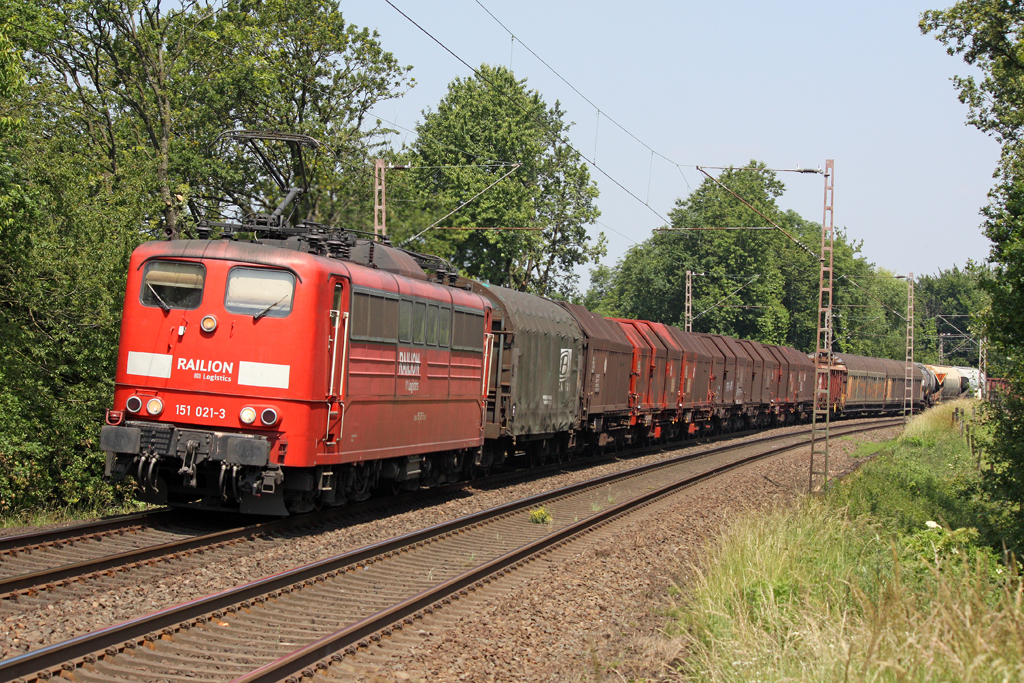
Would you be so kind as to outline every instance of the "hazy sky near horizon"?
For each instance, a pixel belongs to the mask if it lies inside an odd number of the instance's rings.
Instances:
[[[965,123],[967,108],[959,102],[949,77],[974,73],[958,58],[948,56],[940,43],[917,28],[921,11],[949,6],[913,0],[846,3],[729,1],[723,2],[479,0],[391,0],[394,5],[470,65],[508,65],[550,104],[559,101],[573,125],[568,138],[584,156],[597,162],[591,173],[600,190],[601,217],[590,233],[604,232],[608,239],[608,266],[662,225],[677,199],[685,198],[704,178],[693,166],[740,166],[755,158],[774,168],[819,167],[829,158],[835,161],[834,217],[836,226],[862,245],[869,261],[898,273],[928,274],[988,257],[988,243],[978,228],[1000,149],[995,141]],[[445,96],[450,80],[473,73],[384,0],[341,1],[347,21],[379,31],[381,45],[411,70],[418,84],[402,98],[379,104],[373,113],[400,128],[391,144],[412,142],[416,123]],[[823,211],[823,181],[820,175],[781,173],[786,189],[779,205],[820,223]],[[561,75],[571,87],[524,48],[524,44]],[[517,37],[515,42],[484,7]]]

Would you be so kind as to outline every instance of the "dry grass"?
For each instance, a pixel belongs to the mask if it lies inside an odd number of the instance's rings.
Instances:
[[[941,403],[913,417],[901,436],[901,440],[916,439],[933,442],[951,435],[954,431],[953,418],[954,410],[958,410],[969,418],[977,414],[981,409],[982,402],[976,399],[960,399],[958,400]]]
[[[683,653],[670,677],[682,680],[715,681],[1024,681],[1024,594],[1015,564],[1002,565],[990,549],[976,545],[979,535],[973,528],[947,529],[933,522],[941,512],[952,518],[951,507],[967,491],[975,468],[951,419],[954,407],[971,416],[973,401],[947,403],[914,419],[901,437],[841,488],[851,489],[820,499],[807,499],[794,509],[745,516],[733,521],[678,601],[668,632]],[[847,506],[852,502],[873,514],[853,516]]]
[[[795,510],[766,517],[749,516],[734,524],[697,578],[693,590],[677,612],[676,636],[686,654],[676,675],[691,681],[1024,681],[1024,608],[1019,580],[994,567],[988,556],[957,544],[931,556],[902,552],[876,527],[812,500]],[[939,529],[921,533],[950,534]]]

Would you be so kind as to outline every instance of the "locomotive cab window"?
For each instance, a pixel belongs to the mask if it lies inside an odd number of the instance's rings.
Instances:
[[[165,309],[194,309],[201,305],[205,278],[205,268],[201,264],[175,261],[152,261],[146,265],[140,294],[143,305]]]
[[[264,317],[282,318],[290,314],[294,297],[295,279],[294,275],[287,271],[256,268],[235,267],[229,272],[225,295],[225,309],[229,312],[246,315],[251,315],[256,319]]]

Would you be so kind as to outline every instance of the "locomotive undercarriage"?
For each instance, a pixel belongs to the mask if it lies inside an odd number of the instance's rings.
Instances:
[[[101,447],[106,453],[105,480],[115,482],[131,476],[138,485],[137,497],[144,502],[267,515],[288,515],[367,499],[376,491],[391,493],[448,483],[473,476],[484,469],[483,449],[464,450],[308,468],[284,467],[269,461],[270,443],[263,437],[212,432],[144,422],[127,422],[122,425],[106,425],[101,434]]]
[[[103,427],[100,447],[107,452],[105,479],[115,482],[129,476],[138,483],[138,499],[152,503],[235,511],[248,514],[285,515],[365,500],[376,492],[390,494],[485,476],[493,468],[511,461],[515,466],[536,467],[552,462],[564,462],[578,456],[620,451],[634,447],[806,421],[805,411],[794,409],[741,412],[692,410],[651,415],[609,414],[592,417],[579,432],[512,437],[490,440],[479,448],[309,468],[282,467],[270,461],[270,442],[263,437],[230,433],[226,434],[146,422],[130,422]]]

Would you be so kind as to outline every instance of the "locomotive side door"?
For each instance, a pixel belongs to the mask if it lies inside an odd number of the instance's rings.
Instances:
[[[345,309],[348,298],[346,282],[340,276],[331,276],[329,281],[331,296],[330,307],[327,313],[329,323],[327,360],[328,376],[325,389],[328,415],[324,449],[327,454],[337,454],[340,450],[340,441],[344,432],[345,391],[347,367],[350,312]]]

